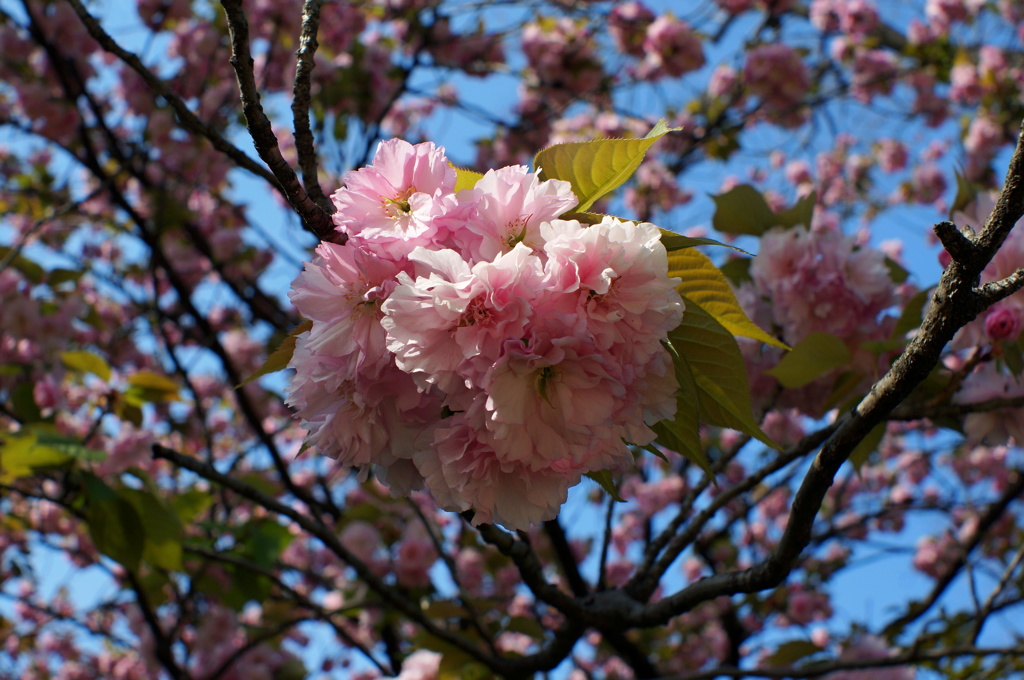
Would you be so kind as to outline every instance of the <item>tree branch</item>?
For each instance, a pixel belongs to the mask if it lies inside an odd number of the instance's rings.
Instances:
[[[310,125],[311,75],[315,65],[315,53],[319,46],[317,38],[322,0],[306,0],[303,7],[303,14],[299,48],[297,54],[296,74],[293,91],[292,111],[296,149],[304,186],[311,199],[327,213],[332,214],[335,210],[333,204],[325,196],[319,182],[317,157]]]
[[[236,74],[246,124],[260,158],[265,162],[280,184],[288,201],[302,219],[304,226],[321,240],[340,240],[345,236],[336,231],[330,216],[322,207],[312,200],[300,183],[294,171],[283,158],[270,122],[261,106],[254,75],[254,62],[250,49],[248,23],[242,10],[241,0],[221,0],[227,19],[231,43],[231,53],[230,62]]]

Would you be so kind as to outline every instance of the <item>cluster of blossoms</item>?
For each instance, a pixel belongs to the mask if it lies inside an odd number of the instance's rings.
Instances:
[[[522,165],[489,171],[470,189],[456,190],[457,175],[439,147],[393,140],[382,143],[371,166],[348,173],[345,187],[334,194],[336,228],[348,237],[344,245],[324,241],[294,283],[290,298],[312,327],[297,337],[289,401],[310,431],[308,442],[343,466],[373,467],[378,477],[399,494],[425,484],[442,508],[457,511],[475,510],[474,523],[493,522],[520,529],[553,517],[581,475],[632,464],[627,442],[644,446],[656,438],[649,426],[674,415],[677,385],[671,360],[662,343],[682,319],[683,303],[667,273],[667,258],[657,227],[607,218],[594,226],[557,218],[578,203],[567,181],[543,180]]]

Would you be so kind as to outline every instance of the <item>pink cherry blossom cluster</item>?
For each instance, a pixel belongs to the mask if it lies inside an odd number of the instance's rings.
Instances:
[[[543,180],[522,165],[488,171],[471,189],[455,190],[457,174],[439,147],[393,140],[380,144],[373,165],[348,173],[344,187],[333,195],[336,228],[348,237],[344,245],[324,241],[294,283],[290,298],[312,327],[298,336],[290,367],[296,370],[287,399],[310,432],[307,442],[345,466],[371,467],[398,494],[425,484],[441,507],[455,511],[473,510],[475,523],[494,522],[520,529],[553,517],[582,474],[626,466],[633,461],[624,441],[644,446],[656,438],[649,426],[674,414],[677,383],[663,340],[682,320],[683,303],[667,273],[667,258],[657,227],[607,217],[593,226],[558,218],[578,203],[567,181]]]

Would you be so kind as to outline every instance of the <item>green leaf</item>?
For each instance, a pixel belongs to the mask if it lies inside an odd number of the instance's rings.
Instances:
[[[129,570],[136,572],[142,557],[145,540],[145,531],[140,517],[132,504],[120,496],[110,487],[95,475],[85,474],[83,478],[86,502],[86,516],[90,536],[97,549],[103,554],[119,563]]]
[[[197,517],[208,509],[213,502],[213,498],[210,492],[193,489],[170,498],[170,504],[182,526],[193,522]]]
[[[966,176],[958,170],[955,174],[956,185],[957,189],[955,197],[949,209],[949,218],[952,219],[954,213],[962,211],[968,207],[974,201],[981,190],[980,186],[968,180]],[[979,230],[983,225],[971,225],[975,230]],[[962,228],[964,225],[956,225]]]
[[[681,278],[681,282],[677,287],[680,293],[687,301],[699,306],[732,334],[751,338],[784,349],[788,347],[755,325],[747,316],[739,304],[727,279],[708,257],[695,249],[684,249],[668,254],[668,276]],[[684,317],[689,311],[688,307]]]
[[[135,406],[140,406],[145,403],[180,401],[178,383],[174,380],[167,376],[150,371],[140,371],[128,377],[127,382],[129,386],[124,395],[126,402]]]
[[[56,268],[47,272],[46,280],[48,285],[54,288],[66,282],[76,282],[84,275],[84,271],[60,268]]]
[[[739,185],[725,193],[711,196],[716,207],[712,222],[713,228],[722,233],[759,236],[772,227],[777,225],[776,217],[761,193],[749,185]]]
[[[26,427],[17,433],[0,434],[0,483],[6,484],[31,475],[36,468],[65,464],[69,460],[69,456],[63,452],[40,443],[37,432],[31,428]]]
[[[668,252],[672,252],[678,250],[695,246],[710,245],[726,247],[749,256],[751,254],[739,248],[710,238],[698,237],[690,237],[672,232],[661,228],[661,242]]]
[[[891,333],[890,338],[895,339],[902,339],[909,332],[918,329],[922,321],[924,308],[929,298],[931,291],[929,288],[918,292],[908,300]]]
[[[63,364],[70,370],[83,373],[90,373],[98,377],[105,382],[109,381],[111,377],[111,369],[107,361],[97,354],[87,351],[68,351],[60,353],[60,358]]]
[[[457,192],[466,189],[472,189],[476,184],[484,175],[478,172],[453,165],[448,163],[456,172],[457,177],[454,191]]]
[[[836,369],[848,365],[852,359],[850,351],[844,342],[831,334],[813,331],[784,356],[777,365],[764,373],[775,377],[784,387],[791,388],[801,387]]]
[[[909,277],[909,272],[904,267],[894,260],[888,257],[884,257],[884,263],[892,281],[897,284],[904,283]]]
[[[244,380],[238,387],[244,386],[265,375],[277,372],[286,368],[294,353],[297,336],[304,332],[309,331],[312,327],[312,321],[306,319],[292,330],[277,349],[268,356],[261,367],[255,373]]]
[[[812,193],[800,200],[793,207],[777,213],[772,210],[762,194],[750,185],[739,185],[725,193],[712,196],[716,209],[712,222],[714,228],[723,233],[759,236],[769,229],[778,226],[789,228],[799,225],[810,226],[817,194]]]
[[[89,448],[83,445],[79,439],[60,434],[50,425],[31,425],[37,439],[37,446],[58,452],[68,458],[89,462],[100,462],[107,459],[107,453],[101,450]]]
[[[802,659],[824,651],[821,647],[808,640],[791,640],[780,645],[777,650],[766,659],[767,663],[771,666],[777,667],[782,666],[790,666]]]
[[[35,285],[41,284],[46,275],[46,272],[41,266],[19,254],[15,254],[15,250],[7,246],[0,246],[0,263],[10,264],[19,272],[31,283]]]
[[[1024,372],[1024,354],[1022,354],[1020,339],[1012,342],[1001,341],[997,343],[1002,355],[1002,359],[1013,376],[1018,377]]]
[[[697,388],[701,420],[712,425],[734,429],[749,435],[774,448],[780,448],[760,428],[753,418],[749,389],[743,358],[732,334],[694,302],[688,305],[681,325],[669,334],[669,340],[680,359],[685,362],[692,374]]]
[[[131,504],[141,520],[145,537],[141,558],[152,565],[171,571],[180,571],[182,567],[182,542],[184,530],[174,509],[164,500],[145,490],[129,488],[123,488],[118,491],[118,496]]]
[[[701,444],[699,428],[700,424],[700,407],[697,385],[687,363],[679,357],[673,345],[668,344],[669,351],[672,356],[679,389],[676,396],[676,413],[673,421],[663,421],[655,424],[652,428],[658,436],[656,441],[667,448],[675,451],[697,465],[712,478],[713,474],[709,460]]]
[[[733,287],[737,287],[746,281],[753,280],[749,270],[752,262],[752,258],[737,257],[728,258],[718,269],[727,279]]]
[[[248,524],[244,538],[245,554],[249,556],[253,562],[265,568],[272,568],[280,555],[294,539],[295,535],[285,526],[273,520],[266,519],[261,521]]]
[[[599,484],[603,490],[610,495],[615,502],[624,502],[624,500],[620,495],[613,479],[610,471],[605,470],[585,473],[585,476]]]
[[[863,466],[867,461],[869,457],[878,447],[886,430],[886,422],[883,421],[874,427],[854,449],[849,456],[849,461],[854,467],[858,474]]]
[[[574,142],[554,145],[539,152],[535,157],[534,166],[544,179],[558,179],[570,182],[574,194],[579,202],[574,211],[587,211],[597,200],[617,188],[630,178],[642,161],[648,149],[660,138],[673,130],[662,119],[643,139],[605,139],[586,142]]]
[[[789,228],[801,225],[810,227],[816,202],[816,192],[812,192],[800,200],[791,207],[775,214],[777,225]]]

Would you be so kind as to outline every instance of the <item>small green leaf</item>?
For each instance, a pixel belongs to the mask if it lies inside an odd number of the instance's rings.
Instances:
[[[616,487],[610,471],[606,470],[585,473],[585,476],[598,483],[607,494],[616,502],[624,502],[619,493]]]
[[[705,245],[709,245],[726,247],[749,256],[750,253],[734,246],[710,238],[698,237],[690,237],[672,232],[661,228],[661,241],[663,245],[669,253],[682,249]]]
[[[807,640],[791,640],[780,645],[774,653],[769,656],[766,660],[769,665],[774,667],[785,666],[790,666],[802,659],[824,651],[821,647]]]
[[[197,517],[208,509],[213,502],[213,498],[210,492],[196,489],[192,489],[181,494],[171,497],[170,504],[182,525],[186,525],[192,523]]]
[[[466,189],[472,189],[484,175],[481,173],[449,164],[456,172],[457,177],[454,191],[457,192]]]
[[[89,448],[83,445],[79,438],[71,437],[60,434],[49,425],[32,425],[31,427],[36,436],[38,446],[58,452],[68,458],[89,462],[101,462],[107,458],[107,453],[101,450]]]
[[[785,355],[777,365],[764,373],[774,377],[786,388],[796,388],[804,386],[835,369],[848,365],[852,359],[850,351],[844,342],[831,334],[820,332],[812,332]]]
[[[46,272],[41,266],[19,254],[13,249],[7,246],[0,246],[0,262],[10,264],[30,282],[34,285],[40,284],[45,278]]]
[[[145,541],[145,531],[138,513],[130,502],[118,496],[116,492],[99,478],[91,474],[85,474],[83,478],[86,502],[86,516],[90,536],[97,549],[103,554],[119,563],[132,572],[137,571],[143,552]]]
[[[171,571],[180,571],[182,567],[182,541],[184,530],[175,512],[167,502],[147,491],[130,488],[122,488],[117,492],[119,497],[131,503],[143,525],[145,538],[141,558],[152,565]]]
[[[140,406],[145,403],[180,401],[179,393],[179,385],[174,380],[167,376],[150,371],[138,371],[127,378],[128,388],[124,394],[125,399],[129,404]]]
[[[605,139],[586,142],[573,142],[555,145],[542,150],[535,157],[534,166],[544,179],[559,179],[569,182],[579,203],[573,210],[582,212],[586,211],[600,198],[617,188],[630,178],[642,161],[648,149],[660,138],[673,130],[662,119],[643,139]]]
[[[774,448],[779,448],[761,429],[753,417],[748,382],[743,359],[738,346],[731,333],[695,303],[688,304],[681,325],[669,334],[669,340],[681,360],[685,361],[693,376],[697,389],[701,420],[712,425],[734,429],[749,435]]]
[[[752,258],[736,257],[728,258],[719,268],[721,272],[728,280],[734,288],[747,281],[751,281],[750,267],[752,262]]]
[[[90,373],[98,377],[105,382],[110,380],[111,376],[111,369],[107,361],[97,354],[87,351],[66,351],[59,354],[62,363],[70,370],[83,373]]]
[[[963,173],[958,170],[955,174],[956,185],[957,189],[955,197],[949,209],[949,218],[951,219],[955,213],[965,210],[974,201],[981,190],[980,186],[970,181]],[[971,225],[975,230],[979,230],[983,225]],[[956,225],[962,228],[964,225]]]
[[[244,386],[263,376],[283,370],[287,367],[294,353],[297,336],[312,329],[312,321],[306,319],[292,330],[277,349],[268,356],[261,367],[255,373],[244,380],[238,387]]]
[[[0,435],[0,483],[8,483],[32,475],[35,468],[64,464],[69,460],[69,456],[63,452],[45,445],[39,442],[37,432],[27,427],[16,433],[7,433]]]
[[[897,284],[904,283],[909,277],[909,272],[904,267],[894,260],[888,257],[884,257],[884,263],[892,281]]]
[[[725,193],[711,196],[716,207],[712,222],[713,228],[722,233],[759,236],[777,224],[775,215],[760,192],[750,185],[739,185]]]
[[[878,447],[886,431],[886,424],[884,421],[874,427],[854,449],[849,456],[849,461],[854,467],[858,474],[870,456]]]
[[[788,228],[802,225],[809,228],[812,221],[814,208],[816,204],[816,192],[812,192],[800,200],[791,207],[775,214],[778,226],[782,226]]]
[[[918,292],[908,300],[904,308],[891,333],[890,338],[895,339],[903,339],[908,332],[918,329],[922,321],[924,307],[927,302],[931,292],[930,288]]]
[[[47,272],[46,279],[49,286],[54,288],[66,282],[76,282],[84,275],[84,271],[60,268],[56,268]]]
[[[810,226],[817,194],[812,193],[800,200],[792,207],[777,213],[772,210],[762,194],[750,185],[739,185],[725,193],[711,196],[717,208],[712,221],[713,228],[723,233],[759,236],[769,229],[778,226],[789,228],[799,225]]]
[[[675,373],[679,387],[676,400],[676,413],[673,421],[663,421],[655,424],[652,428],[658,436],[656,441],[667,448],[675,451],[697,465],[712,478],[713,474],[709,460],[701,444],[699,428],[700,424],[700,405],[697,385],[687,363],[677,354],[673,345],[668,344],[668,349],[673,358]]]
[[[668,255],[668,277],[673,278],[680,278],[681,282],[677,287],[680,293],[688,302],[699,306],[732,334],[751,338],[787,350],[787,346],[761,329],[749,319],[738,302],[728,281],[718,268],[703,253],[690,248],[676,251]]]

